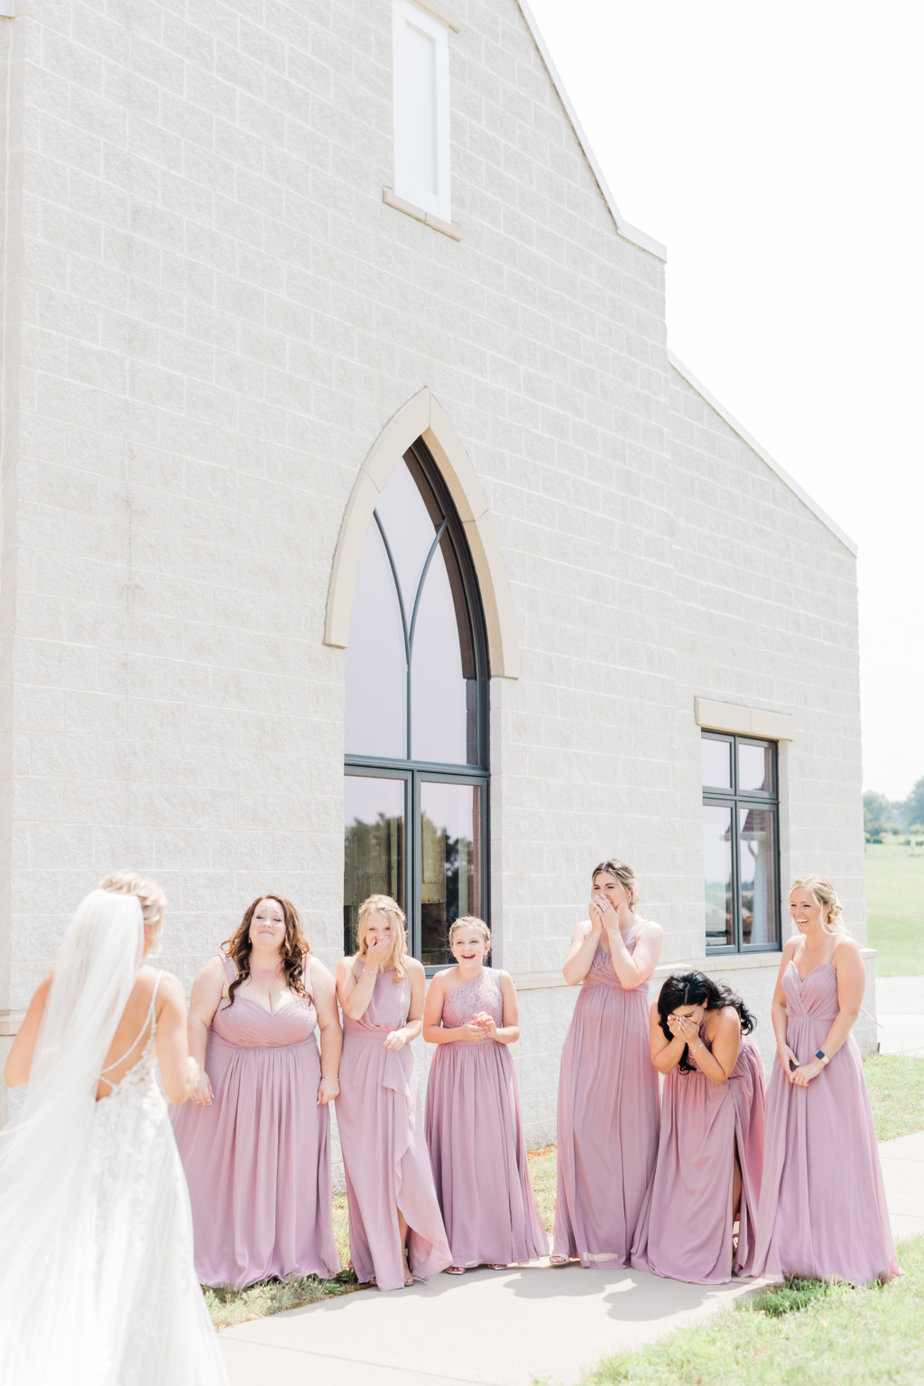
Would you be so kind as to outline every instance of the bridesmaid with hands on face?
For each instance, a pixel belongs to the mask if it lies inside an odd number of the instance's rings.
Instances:
[[[665,1076],[658,1157],[651,1194],[646,1251],[640,1245],[633,1254],[633,1266],[694,1284],[726,1283],[733,1274],[750,1275],[754,1257],[754,1238],[764,1141],[764,1083],[761,1059],[746,1038],[755,1023],[743,1001],[726,986],[697,971],[668,976],[649,1015],[651,1063]],[[739,1229],[736,1241],[732,1233],[736,1219]]]
[[[343,1012],[344,1035],[337,1114],[347,1191],[352,1264],[360,1283],[375,1282],[380,1290],[399,1289],[444,1269],[452,1260],[435,1192],[424,1132],[418,1118],[416,1074],[409,1045],[421,1032],[426,975],[420,962],[407,955],[405,914],[391,897],[374,894],[359,906],[356,955],[341,959],[337,969],[337,992]]]
[[[636,1238],[643,1230],[646,1197],[656,1160],[659,1116],[658,1077],[649,1060],[648,980],[662,952],[662,927],[636,913],[638,894],[634,872],[623,862],[611,858],[594,868],[588,918],[576,927],[562,971],[567,984],[582,987],[562,1055],[558,1108],[558,1182],[552,1265],[560,1266],[577,1257],[584,1267],[627,1267]]]

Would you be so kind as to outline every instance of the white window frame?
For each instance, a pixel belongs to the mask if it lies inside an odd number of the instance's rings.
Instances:
[[[450,161],[449,25],[414,0],[393,0],[393,109],[394,191],[399,197],[446,223],[451,222]],[[436,192],[423,186],[414,178],[404,137],[405,121],[401,95],[409,89],[413,79],[406,35],[409,25],[434,40],[436,63]]]

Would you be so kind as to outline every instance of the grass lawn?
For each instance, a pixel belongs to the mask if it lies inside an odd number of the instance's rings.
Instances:
[[[877,972],[882,976],[924,975],[924,851],[887,843],[866,845],[866,897],[868,913],[868,939],[870,946],[878,949]]]
[[[796,1281],[768,1292],[696,1329],[681,1330],[639,1352],[606,1358],[580,1385],[585,1386],[724,1386],[874,1386],[919,1386],[924,1378],[924,1235],[902,1243],[898,1255],[906,1275],[888,1285],[860,1289],[811,1281]]]

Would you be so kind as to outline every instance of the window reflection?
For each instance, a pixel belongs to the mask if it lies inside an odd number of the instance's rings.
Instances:
[[[416,760],[471,764],[476,758],[476,710],[474,668],[466,679],[463,667],[463,649],[471,649],[467,611],[456,608],[443,549],[440,545],[434,554],[421,591],[414,624],[411,673],[412,740],[411,755]]]
[[[370,894],[382,893],[392,896],[405,910],[405,780],[348,775],[345,780],[344,952],[349,955],[355,951],[358,907]]]
[[[437,531],[444,517],[440,510],[434,506],[433,513],[429,512],[420,485],[411,472],[406,461],[402,461],[394,469],[374,508],[387,538],[398,577],[407,618],[410,621],[423,569]]]
[[[393,472],[378,501],[361,560],[354,602],[347,664],[346,749],[348,754],[464,765],[478,764],[478,672],[467,592],[445,513],[412,453]],[[411,710],[410,746],[408,742],[408,706]]]
[[[739,841],[739,881],[742,939],[743,944],[771,944],[775,934],[774,920],[776,893],[776,858],[773,811],[769,809],[750,808],[742,811]]]
[[[424,782],[421,786],[421,960],[427,965],[445,965],[452,961],[447,938],[449,924],[462,915],[481,913],[480,787],[472,785]]]
[[[730,806],[707,805],[703,807],[706,913],[706,947],[718,947],[730,945],[733,941],[732,890],[732,810]]]
[[[716,788],[731,788],[731,743],[727,740],[703,736],[702,741],[702,756],[703,786]]]
[[[773,792],[773,760],[771,746],[739,742],[738,749],[738,792]]]
[[[352,612],[350,642],[346,652],[345,723],[345,745],[347,753],[367,754],[400,759],[406,756],[407,728],[407,684],[405,642],[402,614],[387,552],[377,524],[373,521],[369,528],[361,558]]]

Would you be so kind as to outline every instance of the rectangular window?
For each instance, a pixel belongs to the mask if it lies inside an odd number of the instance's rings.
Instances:
[[[702,740],[704,850],[707,952],[771,951],[780,948],[779,891],[779,809],[776,742],[706,731]]]
[[[445,222],[451,220],[449,112],[449,35],[447,25],[410,0],[394,0],[393,27],[394,190],[397,195]]]

